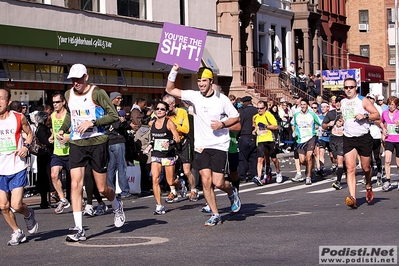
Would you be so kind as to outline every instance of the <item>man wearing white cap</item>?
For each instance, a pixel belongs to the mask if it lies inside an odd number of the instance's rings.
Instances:
[[[377,104],[381,107],[382,111],[385,111],[389,109],[389,108],[384,102],[384,97],[383,95],[379,95],[378,97],[378,101]]]
[[[69,159],[71,178],[71,200],[76,233],[67,236],[66,240],[70,242],[77,242],[86,240],[86,236],[82,223],[82,196],[83,182],[85,167],[89,164],[92,168],[95,181],[99,192],[103,194],[112,204],[114,211],[114,225],[119,228],[125,223],[125,216],[122,203],[116,199],[114,191],[107,184],[108,144],[107,146],[108,137],[106,134],[105,126],[118,121],[118,115],[116,110],[106,92],[94,85],[88,84],[89,75],[85,66],[81,64],[76,64],[71,67],[68,78],[72,80],[72,88],[65,93],[65,99],[67,100],[70,114],[66,116],[64,122],[56,136],[61,142],[64,137],[64,133],[70,129],[70,154]]]

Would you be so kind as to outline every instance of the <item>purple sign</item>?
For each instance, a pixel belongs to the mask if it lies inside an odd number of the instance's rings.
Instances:
[[[181,67],[189,70],[198,71],[201,61],[207,35],[206,31],[195,29],[188,27],[165,22],[156,58],[157,62],[165,63],[173,66],[176,62]]]

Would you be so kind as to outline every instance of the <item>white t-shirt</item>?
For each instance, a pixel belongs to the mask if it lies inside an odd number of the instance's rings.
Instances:
[[[369,129],[370,125],[368,120],[355,120],[355,115],[360,113],[361,114],[367,113],[362,104],[363,97],[358,95],[356,97],[350,100],[346,98],[341,101],[341,108],[344,120],[344,135],[347,137],[359,137],[369,133]]]
[[[374,140],[375,139],[381,139],[381,128],[374,124],[374,122],[370,121],[370,133]],[[375,102],[374,105],[378,111],[381,117],[382,112],[382,108],[378,105]]]
[[[212,120],[225,121],[230,118],[234,118],[239,117],[239,113],[232,104],[228,97],[215,91],[211,97],[204,97],[199,91],[187,90],[181,90],[181,100],[185,101],[189,101],[193,104],[194,110],[194,145],[195,149],[205,149],[203,148],[215,149],[224,151],[228,151],[230,141],[229,130],[227,129],[212,130],[211,126]]]

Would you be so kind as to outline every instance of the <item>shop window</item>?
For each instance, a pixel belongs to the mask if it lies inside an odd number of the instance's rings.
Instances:
[[[0,81],[8,81],[9,79],[3,63],[4,62],[0,61]]]
[[[38,70],[40,71],[44,82],[59,82],[64,83],[62,82],[66,81],[67,76],[64,72],[64,66],[50,65],[38,65]]]
[[[117,5],[118,15],[132,17],[143,19],[146,19],[146,0],[117,0]]]

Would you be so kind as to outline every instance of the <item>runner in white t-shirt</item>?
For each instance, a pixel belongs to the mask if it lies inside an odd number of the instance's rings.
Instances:
[[[239,122],[239,114],[230,101],[227,96],[212,89],[213,77],[213,73],[211,69],[203,67],[199,69],[197,74],[198,82],[198,91],[190,90],[181,90],[175,87],[175,81],[179,68],[176,63],[169,74],[166,88],[166,92],[185,101],[191,102],[194,109],[194,138],[195,164],[198,169],[202,179],[203,190],[205,198],[212,212],[212,217],[204,225],[211,226],[221,223],[221,217],[218,210],[213,185],[226,192],[229,196],[231,203],[231,212],[238,212],[241,207],[241,203],[235,188],[224,180],[224,175],[227,169],[227,157],[230,140],[228,127],[229,127]]]

